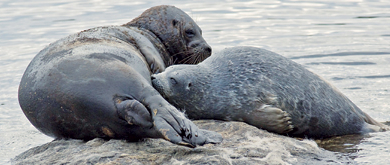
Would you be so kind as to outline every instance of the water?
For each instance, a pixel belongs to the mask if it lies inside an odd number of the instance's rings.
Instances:
[[[88,0],[81,2],[74,0],[45,1],[41,0],[32,1],[24,0],[0,0],[0,158],[0,164],[7,164],[11,158],[30,148],[49,142],[52,138],[45,136],[35,129],[24,116],[18,104],[17,97],[17,90],[21,76],[31,59],[48,44],[60,38],[92,27],[110,25],[120,25],[129,21],[151,6],[163,4],[175,5],[189,14],[198,24],[202,29],[205,40],[217,51],[227,47],[242,45],[261,47],[281,54],[303,65],[310,70],[322,76],[338,88],[363,110],[378,121],[390,121],[390,46],[390,2],[385,0],[370,1],[358,0],[339,1],[335,0],[317,0],[313,1],[295,0],[269,0],[261,2],[254,0],[219,0],[211,1],[201,0],[196,2],[175,0],[165,0],[159,3],[148,0],[135,0],[131,1],[119,0],[108,1],[98,0]],[[357,138],[355,136],[329,140],[323,147],[352,158],[360,164],[388,164],[387,159],[390,155],[390,131],[371,134]]]

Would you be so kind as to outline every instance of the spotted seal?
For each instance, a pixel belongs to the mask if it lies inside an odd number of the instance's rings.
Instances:
[[[354,134],[388,129],[384,124],[379,123],[362,111],[351,101],[334,87],[320,77],[306,69],[302,66],[280,55],[263,49],[252,47],[232,47],[212,55],[197,65],[180,65],[170,66],[163,72],[152,76],[153,86],[174,106],[185,111],[190,119],[214,119],[232,121],[241,121],[269,131],[298,137],[321,138],[339,135]]]
[[[112,26],[92,28],[56,41],[38,53],[28,66],[22,78],[19,88],[19,103],[25,115],[36,128],[45,134],[57,138],[71,138],[88,140],[97,137],[108,139],[125,139],[133,141],[145,138],[163,138],[173,143],[193,147],[207,143],[219,143],[222,139],[220,134],[199,129],[179,111],[165,100],[151,85],[150,74],[163,71],[168,65],[183,63],[196,63],[211,55],[211,48],[202,37],[200,28],[188,15],[181,10],[173,6],[158,6],[149,9],[130,22],[121,26]]]

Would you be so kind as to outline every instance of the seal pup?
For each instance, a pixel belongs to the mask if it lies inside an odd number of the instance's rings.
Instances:
[[[163,138],[173,143],[192,147],[209,143],[219,143],[222,139],[220,134],[199,129],[179,111],[171,105],[152,87],[150,75],[164,70],[169,65],[181,63],[197,63],[211,55],[211,48],[202,37],[200,28],[188,15],[181,10],[173,6],[158,6],[149,9],[130,22],[121,26],[98,27],[83,31],[56,41],[38,53],[28,66],[20,83],[18,96],[20,105],[25,115],[36,128],[45,134],[57,138],[71,138],[88,140],[96,137],[108,139],[124,139],[135,141],[144,138]]]
[[[185,111],[190,119],[214,119],[232,121],[241,121],[269,131],[298,137],[319,138],[341,135],[362,133],[389,129],[384,125],[379,123],[362,111],[351,101],[334,87],[315,74],[309,71],[302,66],[280,55],[263,49],[252,47],[232,47],[212,55],[197,65],[180,65],[170,66],[163,72],[152,76],[153,86],[174,106]]]

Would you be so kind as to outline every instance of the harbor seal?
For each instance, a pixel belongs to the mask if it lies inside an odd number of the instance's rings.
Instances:
[[[269,131],[298,137],[321,138],[339,135],[355,134],[388,129],[385,125],[379,123],[362,111],[351,101],[334,87],[315,74],[309,71],[302,66],[280,55],[263,49],[252,47],[236,47],[226,49],[211,56],[197,65],[180,65],[170,66],[163,72],[152,76],[152,84],[172,105],[185,111],[190,119],[214,119],[232,121],[241,121]]]
[[[121,26],[115,26],[99,27],[86,30],[59,40],[51,44],[36,55],[27,68],[21,80],[18,96],[20,105],[25,115],[36,128],[45,134],[57,138],[71,138],[87,140],[98,137],[106,139],[124,139],[135,141],[144,138],[163,138],[173,143],[193,147],[207,143],[219,143],[222,139],[220,134],[200,129],[189,120],[179,111],[165,100],[151,85],[150,75],[164,70],[167,66],[177,63],[196,63],[211,55],[211,48],[201,36],[201,29],[188,15],[181,10],[173,6],[158,6],[149,9],[130,22]]]

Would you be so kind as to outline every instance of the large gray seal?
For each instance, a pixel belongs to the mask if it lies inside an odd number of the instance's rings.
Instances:
[[[300,137],[321,138],[339,135],[354,134],[384,130],[388,128],[375,120],[362,111],[351,101],[334,87],[315,74],[309,71],[302,66],[280,55],[263,49],[252,47],[236,47],[226,49],[211,56],[197,65],[178,65],[170,66],[163,72],[152,76],[152,82],[155,88],[171,103],[176,107],[185,111],[189,118],[196,119],[210,119],[242,121],[260,128],[277,133]]]
[[[158,6],[149,9],[130,22],[124,25],[92,28],[56,41],[38,53],[28,66],[22,78],[19,89],[19,103],[25,115],[35,127],[45,134],[58,138],[71,138],[88,140],[97,137],[109,139],[125,139],[133,141],[143,138],[163,138],[174,143],[192,147],[203,144],[220,142],[223,138],[219,134],[199,129],[179,111],[165,100],[151,85],[150,74],[163,71],[169,65],[181,63],[196,63],[210,56],[211,49],[202,37],[200,28],[188,15],[178,8],[171,6]]]

